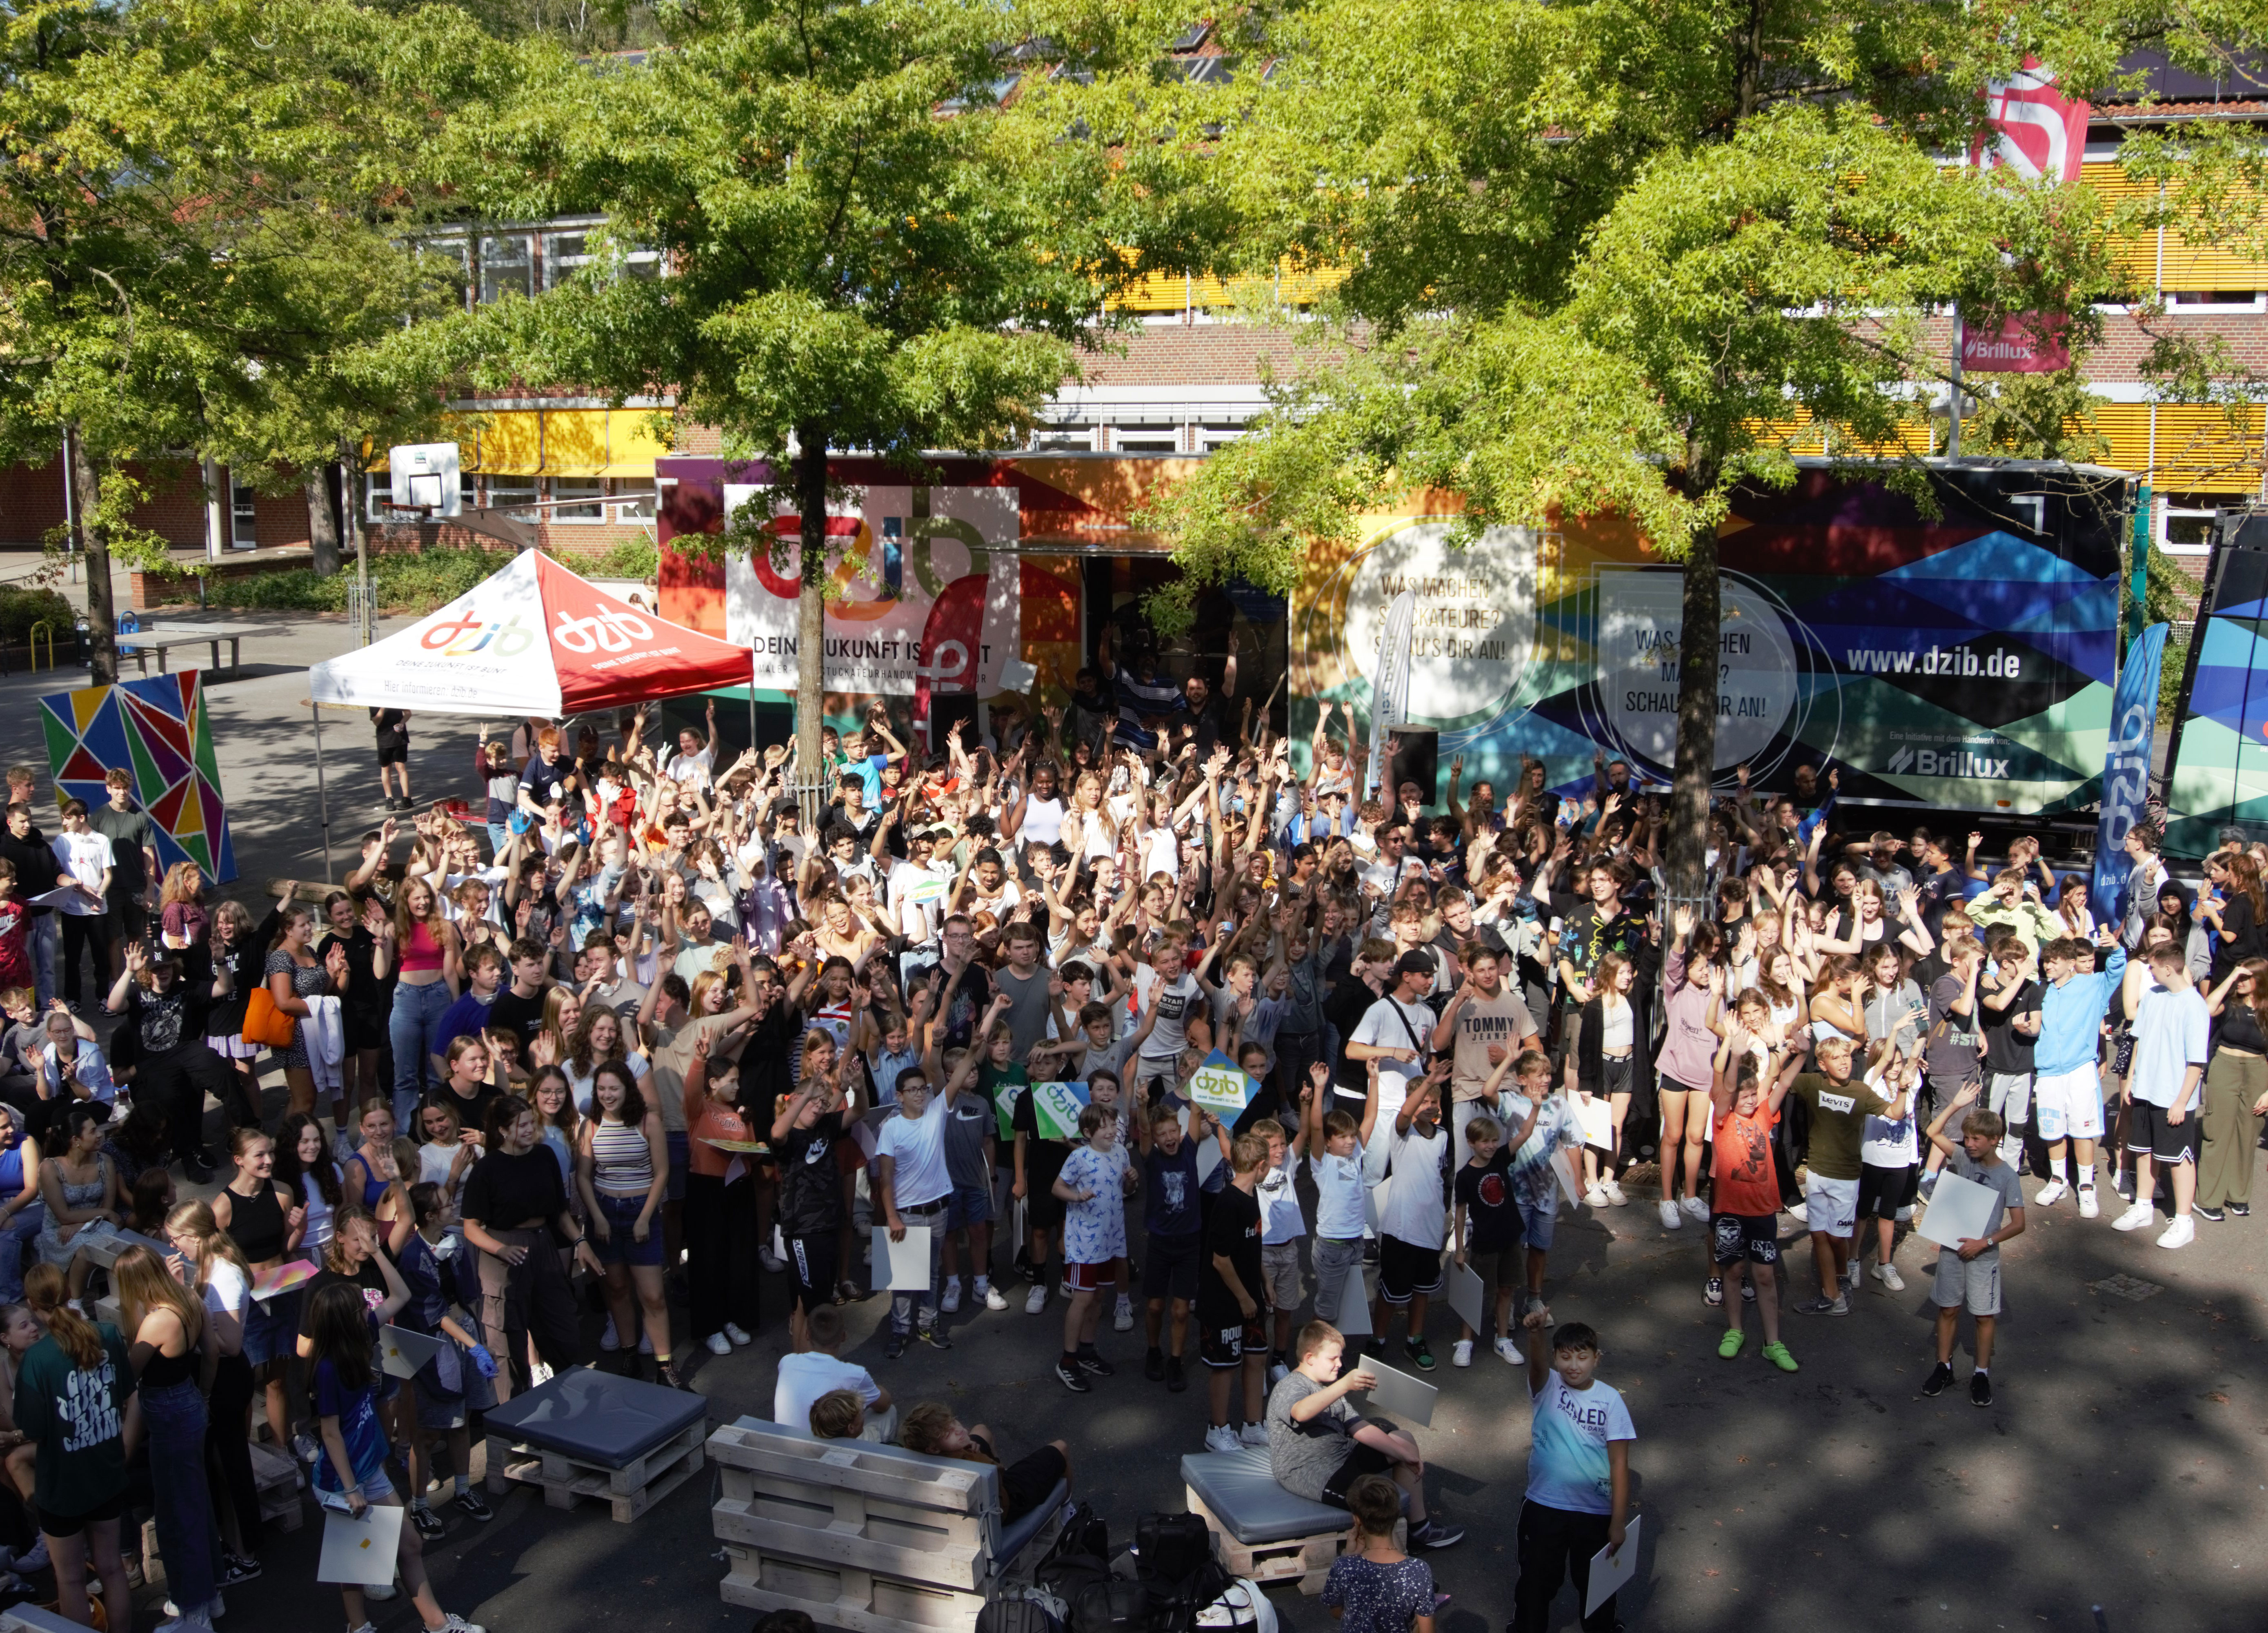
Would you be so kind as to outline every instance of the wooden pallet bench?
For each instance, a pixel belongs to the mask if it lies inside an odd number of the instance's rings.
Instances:
[[[1181,1460],[1188,1511],[1203,1518],[1212,1533],[1220,1563],[1230,1575],[1268,1585],[1296,1582],[1304,1595],[1320,1595],[1334,1562],[1348,1543],[1351,1520],[1345,1512],[1294,1496],[1275,1482],[1265,1448],[1248,1448],[1238,1452],[1189,1454]],[[1396,1522],[1397,1544],[1406,1536],[1406,1522]]]
[[[570,1370],[487,1414],[486,1485],[490,1494],[503,1496],[516,1482],[538,1486],[549,1506],[566,1510],[583,1499],[605,1501],[617,1523],[630,1522],[703,1467],[707,1405],[703,1396],[586,1369]]]

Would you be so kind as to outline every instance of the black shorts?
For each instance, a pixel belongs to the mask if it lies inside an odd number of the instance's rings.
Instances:
[[[1067,1475],[1067,1462],[1064,1453],[1050,1443],[1012,1462],[998,1467],[1003,1521],[1012,1521],[1038,1507]],[[984,1450],[998,1457],[989,1442],[978,1441]]]
[[[1742,1216],[1720,1211],[1712,1215],[1711,1225],[1712,1259],[1718,1266],[1729,1266],[1744,1261],[1764,1266],[1776,1265],[1780,1257],[1776,1216]]]
[[[1380,1294],[1388,1306],[1398,1308],[1408,1305],[1415,1295],[1437,1293],[1444,1285],[1445,1276],[1440,1249],[1418,1246],[1383,1233],[1380,1239]]]
[[[102,932],[105,939],[143,940],[148,930],[148,915],[142,898],[138,894],[114,890],[107,895],[106,927]]]
[[[85,1512],[74,1515],[59,1514],[50,1510],[41,1510],[39,1518],[40,1529],[47,1537],[67,1538],[79,1536],[89,1525],[120,1519],[127,1508],[128,1493],[122,1490],[117,1496]]]
[[[1347,1492],[1357,1480],[1370,1475],[1389,1475],[1395,1465],[1394,1458],[1374,1446],[1355,1442],[1345,1458],[1326,1483],[1320,1498],[1326,1504],[1344,1510],[1347,1508]]]
[[[1247,1356],[1266,1354],[1268,1346],[1265,1332],[1258,1319],[1247,1322],[1239,1318],[1231,1325],[1208,1320],[1202,1323],[1201,1357],[1207,1366],[1219,1371],[1237,1368]]]
[[[837,1240],[832,1231],[815,1235],[787,1238],[789,1266],[795,1281],[795,1300],[806,1315],[821,1305],[833,1303],[836,1279]]]
[[[1900,1210],[1912,1206],[1918,1194],[1919,1165],[1889,1167],[1862,1165],[1855,1217],[1894,1220]]]
[[[396,733],[381,733],[376,739],[376,756],[380,766],[406,763],[409,754],[409,739],[406,732]]]
[[[2167,1108],[2139,1099],[2131,1100],[2125,1138],[2127,1150],[2131,1154],[2151,1155],[2156,1161],[2175,1166],[2196,1159],[2201,1112],[2195,1096],[2179,1124],[2169,1122]]]
[[[1026,1153],[1027,1196],[1027,1226],[1032,1231],[1050,1230],[1062,1226],[1065,1217],[1065,1203],[1054,1195],[1053,1187],[1070,1155],[1069,1147],[1058,1142],[1027,1139]]]
[[[1142,1292],[1146,1299],[1170,1298],[1186,1303],[1197,1298],[1204,1240],[1200,1233],[1183,1236],[1150,1236],[1147,1239],[1147,1255],[1142,1265]]]

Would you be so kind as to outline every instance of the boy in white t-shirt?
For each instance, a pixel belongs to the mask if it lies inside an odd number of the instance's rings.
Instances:
[[[903,1241],[909,1225],[929,1227],[929,1272],[926,1284],[919,1289],[894,1288],[890,1313],[891,1333],[885,1352],[887,1359],[901,1358],[915,1337],[941,1350],[952,1348],[939,1311],[939,1261],[952,1186],[945,1150],[944,1132],[952,1100],[975,1071],[973,1050],[946,1084],[941,1106],[932,1107],[930,1082],[919,1067],[901,1073],[896,1084],[897,1114],[882,1123],[876,1143],[880,1210],[891,1241]],[[916,1325],[917,1295],[919,1300],[918,1328]],[[878,1268],[887,1260],[878,1254]]]
[[[1310,1068],[1310,1082],[1300,1090],[1301,1146],[1307,1151],[1310,1169],[1319,1192],[1313,1259],[1317,1283],[1316,1319],[1336,1325],[1344,1292],[1351,1287],[1359,1300],[1366,1296],[1360,1279],[1366,1192],[1360,1152],[1371,1135],[1378,1110],[1379,1072],[1376,1062],[1369,1063],[1366,1096],[1360,1118],[1343,1110],[1325,1110],[1333,1096],[1330,1063],[1320,1060]]]
[[[1116,1107],[1092,1103],[1081,1111],[1078,1128],[1084,1143],[1066,1158],[1052,1188],[1064,1206],[1064,1243],[1066,1275],[1071,1292],[1064,1312],[1063,1352],[1056,1369],[1057,1379],[1075,1394],[1090,1392],[1087,1376],[1111,1377],[1116,1370],[1098,1354],[1094,1345],[1103,1289],[1116,1285],[1126,1256],[1125,1200],[1140,1181],[1118,1138],[1118,1116]]]
[[[1379,1175],[1380,1285],[1372,1310],[1374,1343],[1383,1349],[1393,1313],[1406,1311],[1408,1323],[1403,1353],[1423,1372],[1437,1365],[1423,1332],[1431,1296],[1440,1291],[1444,1281],[1441,1252],[1446,1239],[1447,1217],[1444,1175],[1450,1149],[1450,1136],[1438,1122],[1450,1064],[1445,1056],[1413,1085],[1389,1129],[1380,1130],[1367,1152],[1366,1174]]]
[[[1292,1365],[1289,1355],[1297,1313],[1306,1298],[1300,1263],[1300,1241],[1307,1233],[1295,1186],[1297,1161],[1283,1123],[1269,1117],[1255,1122],[1248,1132],[1268,1142],[1269,1156],[1256,1193],[1262,1210],[1263,1269],[1273,1316],[1270,1381]]]

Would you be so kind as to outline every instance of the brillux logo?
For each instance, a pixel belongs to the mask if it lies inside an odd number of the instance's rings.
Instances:
[[[491,655],[501,658],[515,657],[527,650],[534,642],[534,632],[520,625],[517,612],[500,623],[484,621],[475,609],[468,608],[455,619],[436,623],[423,632],[420,644],[443,656],[466,656],[492,649]]]
[[[2009,779],[2009,759],[1992,759],[1963,750],[1933,751],[1915,749],[1910,746],[1899,748],[1888,763],[1887,770],[1893,775],[1911,772],[1915,775],[2001,780]]]

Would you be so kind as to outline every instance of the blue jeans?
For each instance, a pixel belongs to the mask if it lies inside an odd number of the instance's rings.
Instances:
[[[446,979],[418,985],[401,982],[395,988],[388,1030],[394,1063],[394,1099],[397,1129],[416,1129],[416,1108],[430,1078],[429,1056],[439,1051],[438,1023],[453,1000]]]
[[[47,1218],[43,1203],[35,1203],[16,1213],[0,1230],[0,1303],[18,1303],[23,1298],[23,1248],[35,1239]]]
[[[507,823],[490,822],[485,825],[487,834],[491,844],[491,859],[501,858],[510,843],[512,836]]]
[[[55,966],[60,931],[58,915],[52,910],[32,916],[30,923],[30,952],[34,971],[38,1006],[42,1014],[47,1011],[55,995]]]
[[[193,1381],[138,1391],[149,1441],[149,1470],[152,1484],[159,1551],[173,1600],[185,1611],[209,1605],[214,1597],[213,1522],[204,1464],[207,1417],[205,1401]]]

